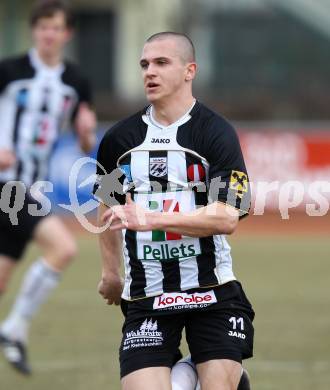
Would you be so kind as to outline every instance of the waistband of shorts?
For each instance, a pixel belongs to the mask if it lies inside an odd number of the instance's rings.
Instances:
[[[224,303],[241,294],[242,290],[241,282],[234,280],[221,285],[217,285],[212,287],[202,287],[191,289],[184,291],[173,291],[173,294],[178,294],[183,293],[187,294],[202,293],[213,291],[216,297],[218,302],[222,302]],[[128,310],[134,309],[141,310],[153,310],[153,304],[155,299],[162,296],[160,293],[159,295],[151,297],[147,297],[143,299],[129,301],[122,298],[121,305],[122,313],[126,316]]]

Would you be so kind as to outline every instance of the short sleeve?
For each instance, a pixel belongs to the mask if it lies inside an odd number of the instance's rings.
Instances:
[[[79,103],[83,103],[81,102],[87,103],[91,106],[93,102],[92,91],[90,83],[87,79],[82,77],[80,81],[78,89],[78,93]]]
[[[78,112],[80,103],[85,103],[91,106],[93,102],[92,99],[92,90],[89,81],[81,72],[80,68],[73,64],[69,62],[65,62],[65,69],[62,75],[62,80],[64,84],[68,85],[74,89],[77,95],[77,100],[72,112],[71,116],[71,120],[74,121]]]
[[[103,203],[109,207],[120,204],[125,204],[125,197],[123,185],[124,181],[124,175],[121,169],[117,167],[117,161],[120,156],[118,145],[115,137],[112,131],[110,129],[103,138],[99,146],[97,156],[96,179],[93,190],[94,197],[100,202]]]
[[[82,77],[76,87],[78,96],[78,101],[72,113],[72,115],[71,120],[74,121],[78,112],[80,103],[86,103],[90,106],[92,106],[92,92],[90,84],[88,80],[83,78]]]
[[[210,184],[209,191],[209,195],[212,201],[219,201],[230,205],[240,211],[240,218],[249,213],[251,198],[249,180],[238,137],[233,127],[226,121],[215,118],[210,125],[211,126],[207,144],[207,159],[210,165],[209,170],[209,178]]]

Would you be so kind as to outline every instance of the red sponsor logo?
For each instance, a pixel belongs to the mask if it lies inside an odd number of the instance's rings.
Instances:
[[[194,305],[209,304],[217,302],[217,300],[215,296],[214,291],[210,291],[205,293],[195,293],[191,294],[183,293],[166,293],[160,296],[155,298],[153,306],[154,309],[158,309],[163,308],[174,306],[185,306]]]

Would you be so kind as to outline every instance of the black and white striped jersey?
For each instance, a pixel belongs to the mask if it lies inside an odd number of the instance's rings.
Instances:
[[[5,60],[0,63],[0,116],[1,120],[0,135],[0,149],[5,148],[15,151],[17,161],[16,165],[5,171],[0,172],[0,182],[6,182],[12,180],[23,181],[28,187],[37,180],[43,180],[47,177],[49,157],[61,129],[68,125],[75,113],[80,102],[91,103],[91,94],[89,84],[80,74],[79,70],[73,65],[67,62],[59,64],[57,67],[51,68],[44,64],[39,57],[35,49],[31,49],[28,54]]]
[[[94,190],[95,196],[102,202],[110,206],[118,202],[122,204],[126,201],[124,195],[129,190],[135,202],[148,210],[157,211],[187,212],[216,201],[227,203],[240,210],[241,216],[248,213],[250,202],[250,193],[247,174],[238,138],[232,126],[223,118],[197,102],[191,110],[178,121],[167,127],[162,126],[153,119],[151,106],[139,113],[117,124],[106,133],[99,147],[98,156],[97,180]],[[232,262],[229,245],[223,235],[195,238],[162,231],[139,232],[123,230],[125,273],[125,282],[123,298],[129,300],[159,295],[165,292],[178,292],[196,288],[220,285],[235,279],[232,269]]]

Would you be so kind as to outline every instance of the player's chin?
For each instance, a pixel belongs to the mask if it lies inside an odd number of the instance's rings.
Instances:
[[[148,101],[152,104],[156,103],[157,102],[161,99],[161,95],[160,94],[153,91],[151,91],[147,90],[146,93],[146,97]]]
[[[49,54],[56,54],[60,52],[62,50],[63,46],[60,42],[50,41],[52,42],[45,42],[43,46],[44,52]]]

